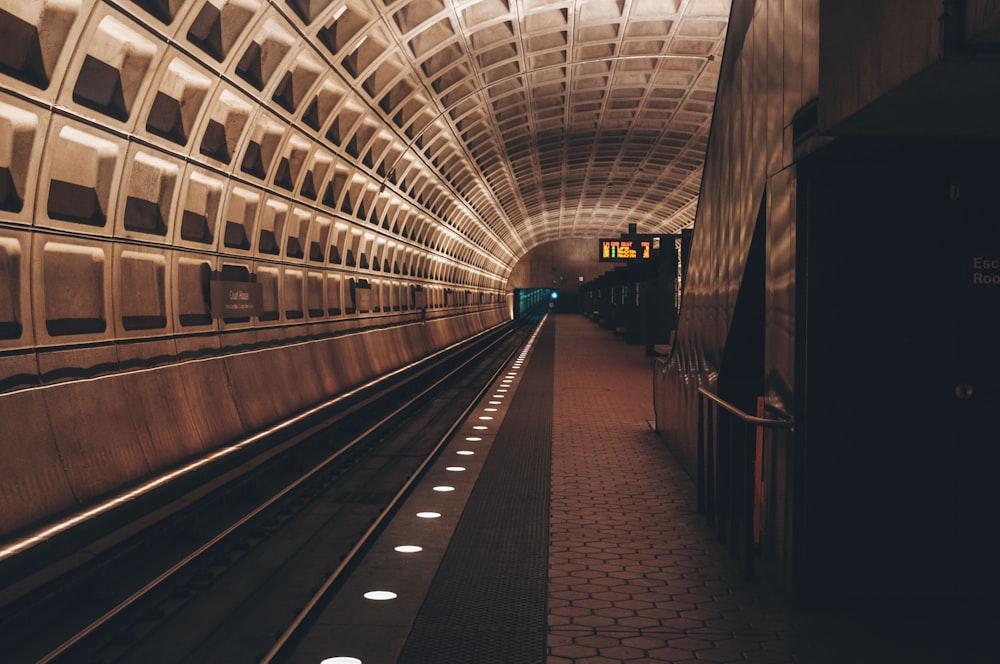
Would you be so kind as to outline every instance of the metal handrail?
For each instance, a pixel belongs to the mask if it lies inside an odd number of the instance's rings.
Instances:
[[[717,525],[721,539],[728,539],[731,555],[744,558],[744,573],[747,581],[755,577],[756,518],[758,473],[755,446],[759,448],[762,429],[793,430],[795,421],[777,408],[770,409],[786,416],[779,419],[751,415],[704,388],[698,388],[698,443],[697,447],[698,511],[705,513],[709,525]],[[720,409],[728,413],[736,427],[742,427],[742,436],[721,424]]]
[[[727,402],[714,393],[709,391],[705,388],[699,387],[697,392],[710,400],[745,422],[769,428],[786,429],[790,429],[794,428],[794,420],[790,419],[776,419],[764,418],[752,415]]]

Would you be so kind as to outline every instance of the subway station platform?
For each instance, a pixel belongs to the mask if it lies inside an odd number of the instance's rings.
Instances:
[[[958,663],[1000,662],[993,644],[997,618],[959,607],[901,612],[898,607],[861,602],[857,607],[801,612],[761,583],[744,582],[741,568],[695,509],[695,487],[653,428],[651,394],[653,359],[583,316],[550,315],[527,350],[483,400],[490,415],[472,414],[453,445],[403,506],[364,562],[339,592],[303,644],[296,662],[569,664],[738,662],[827,664]],[[392,601],[362,600],[365,592],[391,588]],[[415,515],[438,514],[429,530]],[[457,455],[465,455],[460,474],[455,472]]]

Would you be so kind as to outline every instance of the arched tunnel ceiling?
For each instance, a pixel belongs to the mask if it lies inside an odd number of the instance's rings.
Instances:
[[[94,188],[105,213],[115,204],[99,172],[106,156],[124,181],[124,145],[148,146],[135,163],[161,178],[179,168],[225,174],[236,188],[229,199],[239,205],[240,183],[320,213],[329,208],[375,224],[405,240],[419,242],[485,279],[505,277],[527,250],[555,239],[616,235],[635,223],[639,232],[673,233],[693,222],[731,0],[29,0],[0,0],[0,35],[8,45],[0,55],[0,79],[10,95],[4,109],[14,131],[21,115],[40,127],[51,112],[50,136],[95,156]],[[56,168],[72,168],[63,156],[54,167],[47,151],[10,157],[9,171],[27,182],[57,180]],[[135,171],[127,185],[166,210],[155,182]],[[199,171],[184,189],[191,200]],[[16,210],[26,219],[33,213],[28,205]]]
[[[641,232],[675,232],[693,222],[730,4],[729,0],[405,0],[357,6],[357,30],[343,41],[347,50],[356,47],[353,38],[382,40],[368,47],[380,51],[358,76],[382,78],[372,99],[389,109],[421,108],[415,136],[439,135],[439,122],[448,123],[439,159],[471,173],[444,174],[472,199],[491,231],[518,257],[533,247],[555,239],[619,234],[633,222]],[[399,88],[398,100],[385,105],[379,97]],[[437,113],[427,121],[428,109]]]

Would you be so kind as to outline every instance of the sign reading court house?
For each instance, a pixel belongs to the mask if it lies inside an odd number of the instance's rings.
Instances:
[[[262,309],[263,292],[261,284],[249,282],[227,281],[211,281],[211,310],[213,318],[247,318],[253,316],[260,316]]]

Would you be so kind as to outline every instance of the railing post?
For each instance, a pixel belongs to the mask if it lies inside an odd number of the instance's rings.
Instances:
[[[746,424],[737,422],[735,417],[729,416],[732,427],[731,432],[730,485],[729,506],[730,515],[729,530],[729,545],[731,556],[738,560],[742,543],[741,532],[743,486],[742,481],[745,463],[743,458]],[[741,429],[743,435],[736,431],[737,427]]]
[[[706,498],[707,488],[707,478],[705,445],[707,445],[705,420],[706,416],[705,397],[698,392],[697,411],[697,470],[696,474],[697,482],[697,511],[702,514],[707,512]]]
[[[717,518],[718,469],[717,465],[718,453],[717,445],[718,439],[718,430],[715,404],[708,404],[706,411],[706,515],[706,521],[709,526],[713,526]]]
[[[752,580],[754,576],[755,550],[755,515],[756,444],[759,425],[752,426],[748,423],[745,428],[746,434],[744,443],[743,504],[743,524],[744,574],[747,581]]]
[[[764,418],[764,403],[762,397],[758,399],[756,416],[746,413],[704,388],[698,388],[698,443],[699,501],[703,501],[707,524],[716,526],[719,539],[724,541],[728,533],[730,553],[735,557],[744,555],[744,573],[747,580],[754,579],[758,530],[757,509],[758,466],[763,463],[758,458],[758,444],[763,445],[763,429],[794,430],[794,421],[789,417],[785,419]],[[742,440],[736,441],[735,424],[738,420],[743,425]],[[720,407],[729,414],[723,422]]]
[[[715,406],[716,444],[716,515],[717,537],[721,542],[726,542],[727,526],[732,517],[731,508],[732,474],[732,433],[731,420],[722,416]]]

